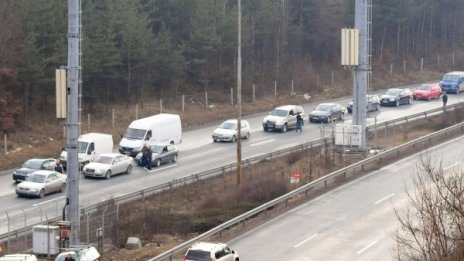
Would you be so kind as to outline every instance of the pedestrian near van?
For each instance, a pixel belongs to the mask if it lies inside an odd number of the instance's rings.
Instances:
[[[146,168],[149,170],[151,170],[152,155],[152,151],[150,147],[147,146],[146,161]]]
[[[445,91],[442,97],[443,105],[443,109],[446,110],[447,100],[448,102],[448,97],[446,93]]]
[[[63,167],[60,161],[61,160],[56,160],[56,164],[54,168],[55,171],[61,173],[63,173]]]
[[[141,166],[144,167],[146,167],[147,163],[146,165],[147,157],[147,152],[148,148],[146,143],[142,148],[141,152],[142,152],[141,162]]]
[[[296,117],[296,132],[300,131],[299,132],[301,133],[302,131],[303,119],[300,113],[298,113]]]

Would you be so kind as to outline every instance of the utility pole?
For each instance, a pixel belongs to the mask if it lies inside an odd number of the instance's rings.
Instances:
[[[80,0],[68,0],[68,54],[67,77],[68,81],[67,94],[68,98],[67,129],[66,145],[67,155],[67,170],[68,174],[67,181],[68,186],[66,203],[68,207],[66,218],[71,224],[70,245],[79,245],[80,223],[79,196],[79,178],[78,147],[79,125],[79,105],[78,101],[79,95],[79,76],[80,72],[79,59],[80,35],[79,21],[80,15]]]
[[[241,112],[242,114],[241,107],[241,51],[241,0],[238,0],[238,36],[237,59],[237,114],[237,186],[240,187],[241,179]]]
[[[366,132],[366,96],[367,92],[370,88],[371,70],[371,37],[372,15],[372,0],[355,0],[355,28],[359,30],[359,65],[355,67],[353,74],[353,125],[360,125],[362,130],[360,151],[367,151]]]

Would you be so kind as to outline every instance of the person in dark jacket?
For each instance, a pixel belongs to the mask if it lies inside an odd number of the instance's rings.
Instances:
[[[60,161],[61,160],[56,160],[56,164],[54,168],[55,171],[61,173],[63,173],[63,167]]]
[[[142,167],[146,167],[147,163],[147,154],[148,146],[146,143],[142,148],[141,153],[142,151],[141,163],[140,163]]]
[[[447,96],[446,92],[444,92],[442,98],[443,104],[443,108],[445,108],[448,100],[448,96]]]
[[[146,168],[149,170],[151,170],[152,155],[152,151],[150,147],[147,147],[146,158]]]
[[[298,113],[296,117],[296,132],[300,131],[299,132],[301,133],[302,131],[303,119],[300,113]]]

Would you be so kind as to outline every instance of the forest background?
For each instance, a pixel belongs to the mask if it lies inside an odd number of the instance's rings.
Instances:
[[[230,104],[230,90],[236,87],[237,26],[237,0],[82,0],[82,70],[83,75],[82,94],[82,109],[88,113],[107,112],[117,105],[127,108],[152,100],[178,99],[182,95],[203,96],[206,91],[211,98]],[[345,94],[351,93],[351,73],[340,65],[340,29],[354,27],[354,0],[244,0],[242,4],[242,86],[247,86],[243,92],[245,102],[250,101],[251,85],[255,84],[266,95],[273,95],[274,84],[288,85],[293,82],[297,91],[312,94],[341,91]],[[67,0],[0,0],[0,130],[9,135],[33,128],[37,121],[55,123],[55,69],[67,64]],[[384,86],[395,77],[393,70],[414,75],[420,70],[429,70],[441,73],[453,69],[464,68],[464,25],[461,18],[464,7],[464,0],[383,0],[373,1],[372,50],[373,87]],[[331,74],[337,70],[336,85],[329,85]],[[424,69],[421,64],[425,60],[428,67]]]

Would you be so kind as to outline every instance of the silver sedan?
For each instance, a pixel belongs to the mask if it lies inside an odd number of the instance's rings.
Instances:
[[[125,173],[130,174],[132,170],[134,162],[132,157],[116,153],[105,153],[98,156],[93,162],[89,163],[84,166],[82,171],[85,177],[99,177],[109,179],[113,175]]]
[[[16,194],[19,196],[31,196],[43,198],[47,194],[55,192],[64,192],[66,189],[66,176],[54,171],[44,170],[40,170],[30,174],[24,182],[20,183],[16,186]]]

